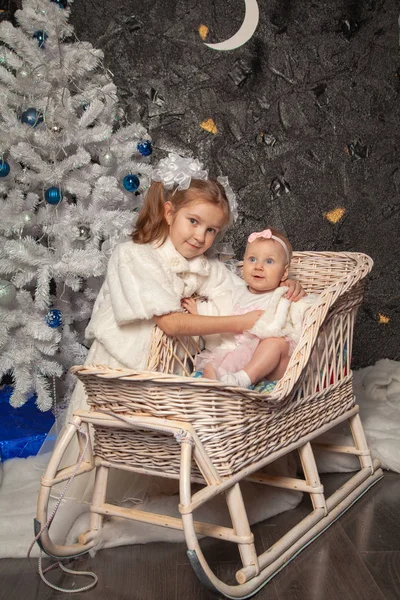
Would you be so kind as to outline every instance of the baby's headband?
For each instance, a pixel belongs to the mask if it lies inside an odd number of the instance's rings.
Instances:
[[[267,229],[261,232],[255,232],[249,235],[248,240],[249,245],[256,240],[260,238],[267,239],[271,239],[279,242],[285,251],[286,257],[288,264],[290,261],[290,255],[289,250],[285,242],[277,236],[273,235],[270,229]]]
[[[151,176],[152,180],[161,182],[166,189],[184,190],[188,189],[192,178],[206,180],[208,179],[208,171],[203,169],[203,165],[197,159],[189,158],[185,158],[175,153],[170,153],[167,157],[161,160],[153,171]],[[238,215],[236,197],[228,182],[228,178],[220,176],[216,179],[224,188],[228,201],[230,209],[230,223],[236,221]]]

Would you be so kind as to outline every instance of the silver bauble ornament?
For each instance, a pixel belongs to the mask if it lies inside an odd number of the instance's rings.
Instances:
[[[0,279],[0,306],[5,307],[9,307],[14,301],[16,297],[16,289],[13,283],[6,280]]]
[[[35,67],[32,73],[33,77],[36,81],[41,81],[46,79],[47,77],[47,69],[45,65],[37,65],[39,66]]]
[[[99,161],[101,165],[107,167],[112,166],[115,162],[115,157],[111,150],[107,149],[99,153]]]
[[[106,257],[110,257],[115,244],[112,243],[110,239],[106,239],[101,245],[101,250],[105,255]]]
[[[53,133],[58,134],[62,132],[63,130],[63,128],[59,125],[56,124],[52,126],[51,125],[50,129]]]
[[[90,239],[91,235],[91,231],[90,228],[84,225],[78,225],[78,239],[82,241],[86,241]]]
[[[36,222],[36,217],[34,213],[29,212],[25,211],[26,212],[21,213],[21,219],[24,227],[26,227],[33,226]]]
[[[143,173],[139,173],[140,183],[139,192],[141,192],[145,191],[149,188],[151,181],[150,183],[150,179],[148,175]]]
[[[25,166],[21,168],[21,169],[17,176],[17,181],[20,183],[26,183],[28,180],[28,176],[27,169]]]
[[[22,65],[16,72],[16,78],[19,80],[24,80],[28,78],[31,74],[30,70],[26,65]]]

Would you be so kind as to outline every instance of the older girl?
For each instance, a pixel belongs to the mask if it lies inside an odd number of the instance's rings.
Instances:
[[[186,314],[181,307],[181,300],[196,292],[214,299],[229,289],[244,285],[243,280],[231,273],[220,261],[207,258],[205,253],[219,237],[232,220],[235,209],[229,187],[228,196],[221,182],[207,178],[207,174],[195,160],[171,156],[161,162],[153,177],[155,181],[150,186],[131,241],[118,245],[110,258],[106,278],[95,304],[86,335],[94,340],[85,364],[105,364],[113,368],[124,367],[140,370],[145,369],[150,350],[152,331],[156,324],[166,333],[172,335],[205,335],[219,333],[240,333],[249,329],[255,324],[263,311],[258,309],[239,316],[205,316]],[[158,512],[172,512],[178,505],[176,482],[163,480],[162,489],[150,487],[156,485],[143,475],[118,471],[110,479],[108,497],[124,503],[144,496],[142,509]],[[181,534],[146,525],[111,519],[105,522],[101,539],[96,540],[96,548],[156,540],[181,540]],[[255,501],[251,516],[253,523],[292,507],[299,501],[298,495],[287,491],[268,490],[268,503]],[[68,411],[69,415],[78,408],[85,408],[86,400],[82,384],[78,381]],[[88,513],[83,513],[69,532],[67,543],[74,541],[76,534],[83,531],[89,518]],[[73,497],[85,500],[91,494],[92,482],[88,480],[86,491],[80,487]],[[293,299],[302,295],[301,287],[292,282],[291,291]],[[261,496],[250,482],[244,490],[254,498]],[[70,456],[70,446],[65,457],[67,464]]]

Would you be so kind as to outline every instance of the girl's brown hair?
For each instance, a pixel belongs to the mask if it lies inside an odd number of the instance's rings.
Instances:
[[[175,213],[181,208],[195,200],[200,200],[205,201],[222,208],[226,216],[226,224],[229,224],[230,210],[228,201],[223,187],[217,180],[211,179],[206,180],[192,179],[188,190],[165,190],[161,182],[153,182],[147,192],[143,206],[138,216],[132,236],[132,239],[135,243],[142,244],[158,241],[160,245],[164,243],[168,236],[169,232],[169,226],[165,218],[164,209],[164,205],[166,201],[170,201],[174,209]]]

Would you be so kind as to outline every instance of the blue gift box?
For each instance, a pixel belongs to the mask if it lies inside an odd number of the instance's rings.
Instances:
[[[0,390],[0,459],[5,460],[17,457],[25,458],[29,456],[37,454],[54,422],[54,416],[51,411],[41,412],[35,404],[36,398],[33,394],[21,408],[13,408],[9,403],[10,397],[12,393],[12,386],[5,385]]]

